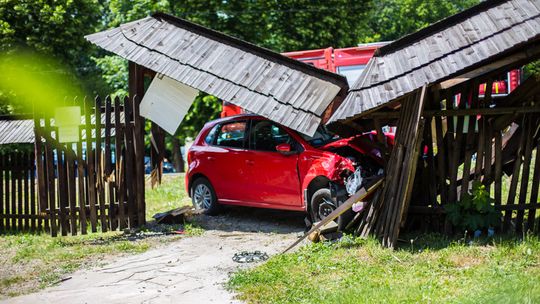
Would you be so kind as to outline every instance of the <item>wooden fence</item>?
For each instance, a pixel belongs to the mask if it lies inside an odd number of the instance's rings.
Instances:
[[[0,152],[0,231],[11,230],[35,231],[44,229],[47,218],[45,214],[41,213],[38,207],[36,193],[36,181],[35,177],[36,173],[34,162],[34,154],[32,150],[26,149],[19,150],[5,151]]]
[[[440,216],[444,213],[444,205],[459,202],[471,188],[472,180],[480,181],[495,200],[495,207],[502,212],[500,231],[505,232],[513,231],[520,234],[527,231],[536,231],[540,233],[536,216],[536,209],[540,208],[538,200],[540,175],[540,133],[540,108],[536,102],[539,96],[534,94],[533,86],[537,83],[531,79],[509,95],[495,99],[491,94],[492,80],[487,79],[486,94],[480,98],[478,91],[479,84],[478,80],[466,83],[446,91],[434,91],[428,98],[423,115],[426,121],[423,136],[410,211],[421,215],[417,220],[425,225],[431,215],[431,224],[439,225],[439,229],[449,231],[448,222],[442,221]]]
[[[60,128],[52,115],[34,114],[35,149],[32,153],[14,151],[2,154],[0,160],[2,179],[1,195],[3,199],[0,211],[0,230],[47,229],[52,236],[102,231],[135,227],[145,223],[144,178],[144,120],[140,117],[138,110],[128,98],[111,100],[108,96],[103,102],[98,96],[94,101],[75,102],[65,106],[79,106],[81,110],[81,124],[76,127],[77,139],[67,143],[60,143],[59,132]]]

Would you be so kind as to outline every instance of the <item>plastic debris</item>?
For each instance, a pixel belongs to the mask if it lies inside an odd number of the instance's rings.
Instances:
[[[357,213],[362,211],[366,205],[366,202],[358,202],[352,205],[352,210]]]
[[[234,262],[241,263],[251,263],[255,262],[264,261],[268,259],[269,257],[265,252],[257,251],[250,252],[248,251],[244,251],[237,253],[235,253],[232,259]]]
[[[361,186],[362,184],[363,179],[361,175],[362,170],[361,166],[358,166],[354,173],[349,176],[345,181],[345,185],[347,193],[351,196],[356,193]]]

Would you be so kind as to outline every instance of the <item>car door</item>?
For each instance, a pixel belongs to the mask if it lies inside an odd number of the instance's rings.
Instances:
[[[202,170],[210,180],[216,192],[217,197],[221,202],[230,203],[238,202],[243,200],[243,186],[247,175],[244,154],[246,151],[245,147],[247,144],[247,135],[246,133],[248,121],[246,120],[223,123],[217,126],[208,142],[202,159],[205,163],[205,167]]]
[[[247,166],[248,178],[245,188],[245,199],[256,204],[261,207],[288,209],[297,209],[302,206],[301,193],[301,189],[298,172],[298,153],[290,153],[286,155],[276,151],[276,146],[283,143],[288,143],[295,149],[299,149],[293,138],[288,134],[284,128],[273,122],[266,120],[252,120],[249,132],[249,148],[245,154],[245,162]]]

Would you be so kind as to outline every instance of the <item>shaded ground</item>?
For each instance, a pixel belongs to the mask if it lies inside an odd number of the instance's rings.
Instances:
[[[30,295],[8,299],[5,303],[58,303],[62,302],[77,303],[161,303],[166,302],[199,303],[236,303],[234,295],[226,291],[223,284],[227,281],[230,273],[253,265],[239,264],[231,260],[236,252],[260,250],[272,255],[281,251],[303,233],[303,215],[298,213],[245,208],[231,208],[223,215],[215,217],[197,216],[192,220],[206,230],[201,236],[184,238],[157,249],[153,249],[141,254],[119,258],[103,266],[87,270],[81,270],[72,274],[70,279],[56,286]]]

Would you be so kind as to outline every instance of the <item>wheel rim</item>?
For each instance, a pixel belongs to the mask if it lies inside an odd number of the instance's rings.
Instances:
[[[318,213],[319,219],[323,219],[331,213],[336,209],[335,205],[330,201],[325,198],[322,198],[320,204],[319,203]]]
[[[194,191],[194,201],[197,208],[202,209],[209,209],[211,205],[212,199],[212,195],[210,190],[209,187],[203,184],[198,184],[200,185],[197,185]]]

